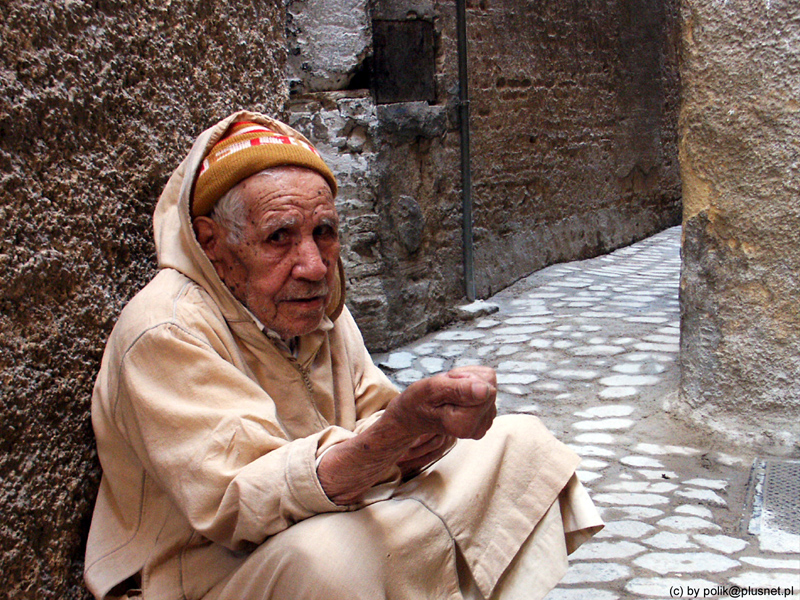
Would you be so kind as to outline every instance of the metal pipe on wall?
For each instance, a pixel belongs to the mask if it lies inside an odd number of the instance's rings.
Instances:
[[[468,300],[473,302],[476,298],[474,265],[473,216],[472,212],[469,119],[468,74],[467,67],[466,5],[466,0],[457,0],[457,47],[459,74],[459,99],[458,103],[460,127],[461,145],[462,205],[462,234],[465,293]]]

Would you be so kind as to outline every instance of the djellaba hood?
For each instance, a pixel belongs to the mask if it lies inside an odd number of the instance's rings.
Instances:
[[[303,135],[281,122],[261,114],[248,111],[240,111],[232,114],[205,131],[198,137],[187,156],[169,178],[157,204],[153,219],[154,235],[159,268],[172,268],[182,273],[203,287],[213,297],[228,322],[254,321],[254,317],[233,295],[222,281],[197,240],[192,226],[191,205],[195,183],[204,159],[211,149],[226,133],[232,124],[242,121],[258,123],[284,135],[310,143]],[[334,286],[326,312],[327,318],[334,322],[344,307],[345,296],[343,264],[339,258]]]

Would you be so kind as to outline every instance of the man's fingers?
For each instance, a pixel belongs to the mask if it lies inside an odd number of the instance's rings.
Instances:
[[[486,402],[491,400],[493,403],[496,392],[496,374],[494,370],[488,367],[478,366],[467,366],[453,369],[444,376],[452,383],[455,384],[461,398],[469,404]],[[472,382],[468,390],[463,387],[467,381]]]
[[[496,375],[494,369],[479,366],[458,367],[444,374],[417,381],[407,388],[406,395],[416,398],[422,403],[429,403],[434,406],[451,403],[458,404],[472,405],[494,400],[496,393]]]
[[[490,424],[495,414],[496,380],[494,370],[484,367],[464,367],[413,383],[387,407],[397,423],[420,436],[427,433],[447,434],[460,438],[480,438]],[[427,442],[423,439],[417,439],[412,446],[421,445]]]
[[[481,421],[474,430],[471,435],[467,436],[471,439],[481,439],[490,428],[496,415],[496,408],[493,404],[484,415]]]
[[[425,455],[436,450],[442,446],[448,441],[446,436],[439,434],[426,434],[417,439],[409,448],[400,460],[401,461],[411,460],[417,457]]]
[[[484,402],[490,398],[490,394],[494,391],[493,387],[484,382],[473,382],[471,388],[471,394],[474,399],[479,402]]]
[[[484,380],[471,377],[460,377],[458,378],[447,378],[440,380],[441,384],[439,391],[440,402],[437,404],[453,404],[461,406],[468,406],[481,405],[489,402],[493,402],[496,395],[496,390],[495,386],[488,383]]]
[[[442,407],[442,425],[449,434],[459,438],[480,439],[490,427],[496,414],[496,408],[493,403],[489,405],[464,407],[452,404]]]
[[[496,374],[494,369],[485,366],[473,365],[454,368],[447,372],[445,376],[455,379],[468,377],[479,378],[485,381],[491,385],[496,387]]]

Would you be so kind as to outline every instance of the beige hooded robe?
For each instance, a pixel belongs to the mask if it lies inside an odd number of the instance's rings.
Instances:
[[[578,458],[536,424],[528,428],[527,457],[502,448],[473,454],[486,457],[485,464],[468,470],[472,476],[440,482],[449,467],[457,475],[463,452],[476,443],[460,443],[441,463],[409,483],[400,484],[398,476],[377,487],[364,504],[340,507],[328,500],[316,476],[315,460],[323,450],[366,427],[398,392],[370,360],[355,322],[343,304],[343,285],[332,301],[319,329],[300,338],[295,355],[262,331],[252,316],[224,286],[193,235],[189,207],[192,185],[204,155],[234,120],[257,120],[277,128],[286,127],[257,114],[242,112],[231,116],[202,134],[167,184],[155,211],[154,226],[160,272],[123,310],[108,342],[92,400],[92,417],[103,474],[86,550],[85,579],[95,597],[103,598],[119,583],[136,576],[147,599],[198,599],[241,568],[260,546],[280,544],[281,532],[316,515],[357,511],[333,520],[323,530],[335,540],[337,527],[350,528],[346,520],[373,503],[389,502],[387,529],[410,528],[414,540],[431,540],[448,551],[429,578],[446,580],[450,590],[456,576],[454,542],[458,544],[482,593],[488,597],[497,580],[574,473]],[[417,560],[403,567],[394,558],[391,571],[402,581],[402,569],[425,569]],[[492,480],[483,490],[473,477],[476,472]],[[413,517],[422,506],[437,518]],[[575,531],[590,521],[578,519]]]

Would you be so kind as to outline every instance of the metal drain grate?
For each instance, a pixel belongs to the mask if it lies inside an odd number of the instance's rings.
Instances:
[[[788,461],[782,462],[766,461],[766,469],[763,496],[763,519],[770,529],[776,529],[795,534],[800,534],[800,461]]]
[[[800,460],[772,460],[759,458],[754,461],[751,483],[751,504],[752,514],[748,528],[750,533],[757,534],[769,532],[782,532],[800,535]]]

